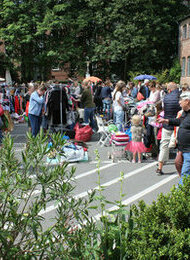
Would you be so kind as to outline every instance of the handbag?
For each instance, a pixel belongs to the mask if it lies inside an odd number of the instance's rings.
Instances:
[[[144,97],[141,92],[138,92],[137,97],[138,102],[139,101],[144,100]]]
[[[0,103],[0,115],[1,117],[4,113],[4,112],[3,108]]]

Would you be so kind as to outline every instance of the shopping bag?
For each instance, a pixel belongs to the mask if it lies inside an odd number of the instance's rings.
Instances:
[[[138,102],[139,101],[144,100],[144,97],[141,92],[138,92],[137,97]]]
[[[91,140],[91,137],[93,133],[92,129],[89,125],[83,126],[81,126],[77,123],[74,128],[75,132],[75,138],[77,141],[81,141],[86,142]]]

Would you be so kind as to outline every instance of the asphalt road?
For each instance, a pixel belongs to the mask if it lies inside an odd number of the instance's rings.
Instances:
[[[97,187],[97,180],[98,180],[96,156],[94,152],[98,148],[101,160],[100,167],[101,185],[106,186],[104,194],[109,201],[114,201],[119,200],[120,186],[120,174],[122,171],[124,175],[123,186],[123,191],[126,195],[123,199],[123,203],[127,205],[138,202],[139,200],[143,200],[148,204],[157,199],[157,196],[161,193],[168,193],[173,185],[177,185],[179,178],[176,172],[173,159],[170,159],[163,169],[165,174],[162,176],[157,176],[155,172],[157,162],[153,160],[149,159],[139,164],[138,163],[134,164],[126,160],[117,161],[113,163],[107,156],[111,149],[110,147],[100,147],[97,143],[97,135],[92,137],[92,141],[88,143],[89,151],[88,149],[89,158],[88,162],[71,163],[68,167],[76,166],[75,179],[75,183],[76,187],[73,194],[75,198],[83,197],[87,196],[87,192]],[[20,154],[26,141],[26,136],[27,124],[16,124],[12,133],[14,140],[14,146],[17,156]],[[52,218],[55,216],[57,206],[53,203],[51,203],[42,214],[46,218],[45,226],[50,226],[53,222]],[[99,212],[94,211],[92,214],[97,220],[99,217]],[[113,209],[113,205],[107,205],[107,209]]]

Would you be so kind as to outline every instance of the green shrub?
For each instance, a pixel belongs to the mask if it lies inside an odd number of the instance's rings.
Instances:
[[[189,259],[190,245],[190,179],[185,181],[185,185],[178,188],[173,188],[171,192],[166,195],[160,194],[158,197],[157,202],[153,202],[149,207],[142,201],[139,203],[139,207],[133,205],[132,210],[133,214],[132,218],[135,224],[135,226],[130,235],[131,236],[129,241],[127,241],[128,247],[127,245],[131,259]]]

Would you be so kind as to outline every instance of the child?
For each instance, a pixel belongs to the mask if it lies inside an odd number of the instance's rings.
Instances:
[[[132,124],[131,129],[132,137],[132,141],[129,142],[126,147],[125,150],[127,150],[133,153],[133,158],[132,163],[135,163],[136,161],[136,154],[138,154],[138,163],[141,163],[141,153],[145,151],[146,149],[146,148],[142,141],[143,135],[145,133],[145,129],[142,127],[141,122],[141,117],[138,115],[134,115],[132,118]]]
[[[157,121],[159,118],[163,118],[164,116],[164,112],[162,107],[162,103],[160,102],[159,102],[156,104],[156,108],[155,121],[154,121],[150,123],[153,127],[157,128],[157,137],[156,135],[157,143],[158,151],[157,151],[159,155],[160,148],[160,144],[161,140],[162,132],[163,125],[157,122]]]

